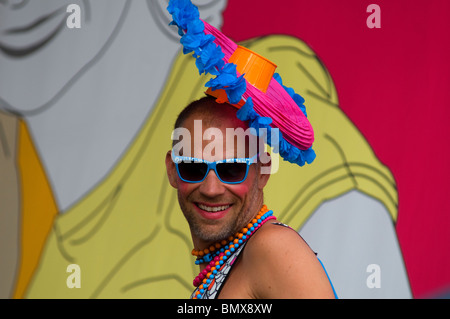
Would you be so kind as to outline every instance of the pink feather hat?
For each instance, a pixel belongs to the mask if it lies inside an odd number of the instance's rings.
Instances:
[[[206,83],[207,89],[206,94],[216,97],[217,103],[228,103],[238,108],[237,116],[242,120],[249,121],[249,125],[257,129],[262,127],[279,129],[278,151],[285,160],[302,166],[306,163],[310,164],[315,158],[315,153],[312,148],[314,137],[313,129],[307,117],[303,98],[292,89],[283,85],[280,75],[275,73],[276,65],[258,54],[233,42],[220,31],[206,22],[200,19],[198,9],[188,0],[170,0],[168,10],[173,18],[171,24],[177,26],[185,54],[193,52],[199,73],[207,73],[217,76]],[[268,145],[271,141],[267,139]]]

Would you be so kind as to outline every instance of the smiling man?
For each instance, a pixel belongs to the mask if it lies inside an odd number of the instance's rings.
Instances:
[[[334,290],[320,261],[299,234],[286,225],[277,222],[273,211],[265,205],[264,190],[270,176],[268,168],[273,164],[261,141],[272,147],[272,153],[278,153],[287,161],[300,166],[312,163],[316,157],[312,147],[314,136],[312,127],[306,116],[303,98],[283,85],[280,75],[275,74],[276,65],[258,54],[234,43],[218,30],[199,18],[199,10],[188,0],[170,0],[168,10],[174,20],[170,23],[178,27],[185,54],[192,52],[199,72],[216,76],[206,83],[206,96],[189,104],[178,116],[172,136],[174,141],[171,151],[167,152],[165,160],[169,182],[177,191],[180,207],[189,225],[194,247],[192,254],[197,257],[196,264],[200,266],[200,272],[193,282],[195,289],[191,297],[195,299],[230,298],[335,298]],[[182,138],[181,148],[174,140]]]
[[[238,128],[247,129],[246,125],[236,117],[236,111],[233,107],[219,104],[212,97],[206,97],[190,104],[180,115],[179,119],[175,125],[175,129],[182,127],[191,132],[190,137],[191,147],[186,149],[202,160],[212,163],[238,158],[249,160],[232,163],[217,163],[215,168],[218,174],[214,179],[215,171],[208,172],[207,163],[194,160],[188,161],[190,155],[183,149],[180,156],[175,157],[174,152],[168,152],[166,161],[171,184],[178,189],[178,199],[183,212],[188,222],[195,241],[195,246],[203,246],[212,241],[220,241],[235,233],[255,215],[253,211],[261,209],[263,202],[262,189],[269,179],[269,174],[256,174],[262,164],[256,160],[255,143],[255,139],[236,138],[230,139],[230,132]],[[209,142],[204,139],[211,131],[215,133],[215,139]],[[201,121],[201,131],[195,128],[196,121]],[[222,137],[222,141],[216,140]],[[222,149],[216,147],[222,145]]]
[[[247,130],[249,125],[236,117],[237,109],[229,104],[218,104],[213,97],[205,97],[188,105],[181,113],[175,125],[175,129],[182,127],[190,132],[191,150],[193,154],[201,154],[199,158],[194,158],[185,152],[176,156],[172,150],[166,154],[166,167],[170,184],[177,190],[180,207],[189,225],[194,246],[192,253],[197,257],[196,263],[200,265],[200,272],[193,283],[196,288],[191,298],[334,298],[333,289],[319,260],[298,233],[285,225],[278,223],[272,212],[264,204],[264,189],[270,177],[262,168],[271,164],[262,162],[257,154],[262,151],[253,145],[258,139],[246,138],[237,138],[230,144],[229,132],[240,128]],[[221,131],[215,136],[221,136],[223,148],[212,151],[208,146],[212,141],[205,143],[194,143],[200,132],[202,141],[208,131]],[[201,120],[202,132],[194,129],[195,122]],[[236,156],[246,153],[245,158]]]

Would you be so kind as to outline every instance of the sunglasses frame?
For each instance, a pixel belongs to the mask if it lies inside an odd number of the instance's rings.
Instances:
[[[237,158],[225,159],[217,161],[213,161],[213,162],[202,159],[192,157],[180,156],[174,156],[172,153],[172,160],[175,164],[178,175],[182,181],[189,183],[200,183],[204,181],[212,169],[215,172],[216,176],[222,183],[227,184],[239,184],[245,181],[247,177],[250,165],[258,162],[257,161],[258,154],[250,158]],[[244,178],[240,181],[236,182],[231,182],[223,181],[218,173],[216,168],[218,164],[222,163],[243,163],[247,164],[246,166],[246,170]],[[197,181],[190,181],[183,178],[180,173],[178,166],[180,162],[186,162],[203,163],[207,164],[207,170],[204,176],[201,180]]]

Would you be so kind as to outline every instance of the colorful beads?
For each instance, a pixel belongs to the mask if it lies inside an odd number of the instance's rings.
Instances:
[[[247,227],[243,228],[241,232],[228,238],[228,242],[224,241],[220,242],[220,248],[217,248],[217,244],[213,246],[217,249],[206,252],[206,250],[193,252],[193,256],[199,256],[195,263],[198,264],[208,262],[209,263],[199,274],[193,281],[193,285],[199,288],[193,298],[196,299],[200,299],[204,293],[214,281],[215,276],[219,273],[225,262],[244,242],[250,238],[250,236],[266,222],[271,219],[275,219],[272,211],[268,211],[265,204],[258,214]],[[204,252],[201,256],[200,252]]]
[[[194,264],[198,265],[212,260],[212,256],[218,255],[220,251],[223,251],[229,249],[228,245],[233,244],[239,244],[239,242],[236,243],[235,241],[241,239],[245,241],[247,236],[251,235],[251,234],[262,220],[262,218],[268,211],[267,206],[263,204],[263,206],[256,216],[252,219],[252,223],[250,223],[234,236],[229,236],[228,241],[224,240],[211,246],[203,250],[197,250],[193,249],[191,253],[192,255],[198,257]],[[234,250],[239,246],[235,245]],[[258,219],[260,221],[258,224]]]

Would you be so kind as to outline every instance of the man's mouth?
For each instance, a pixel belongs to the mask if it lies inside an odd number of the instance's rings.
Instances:
[[[196,203],[197,207],[198,207],[203,210],[212,213],[214,213],[223,211],[227,209],[232,206],[230,204],[218,205],[209,205],[201,203]]]

